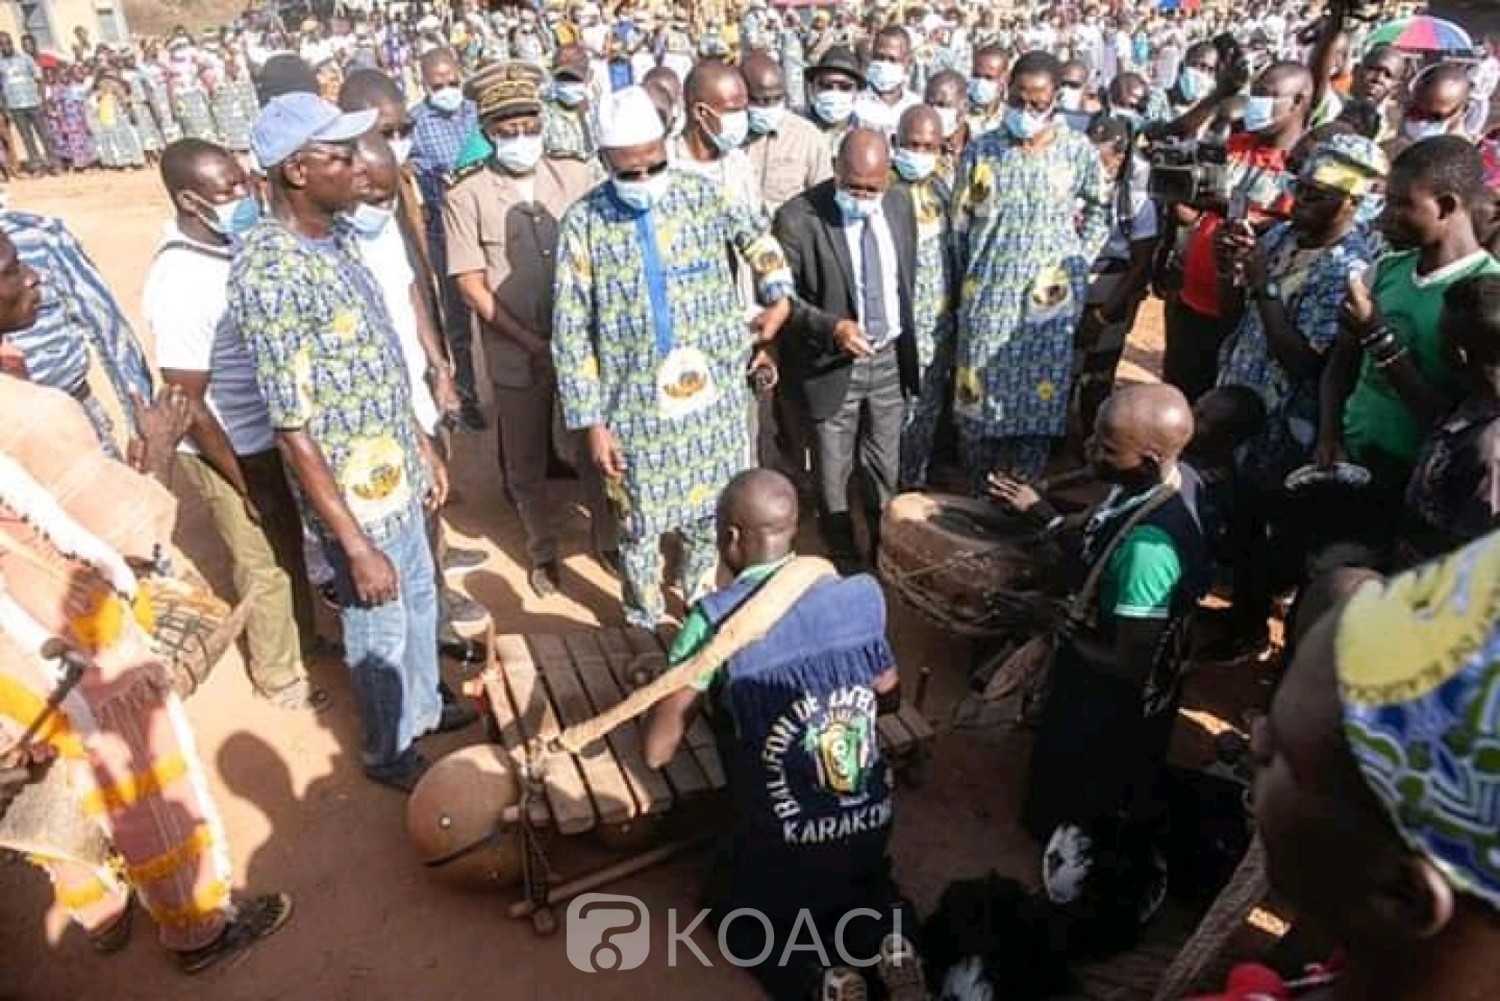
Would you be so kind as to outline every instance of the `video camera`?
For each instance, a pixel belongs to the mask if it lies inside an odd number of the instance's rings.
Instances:
[[[1206,199],[1227,199],[1229,186],[1228,175],[1227,137],[1222,129],[1211,129],[1204,137],[1196,140],[1163,140],[1153,144],[1145,151],[1150,167],[1148,189],[1152,198],[1163,204],[1195,204]],[[1219,56],[1218,94],[1230,94],[1240,92],[1249,81],[1250,69],[1246,52],[1233,34],[1224,33],[1212,39]]]
[[[1146,152],[1150,167],[1148,178],[1148,191],[1151,198],[1162,204],[1175,205],[1179,204],[1194,205],[1206,200],[1228,199],[1229,187],[1227,148],[1223,140],[1214,135],[1200,140],[1182,140],[1162,141],[1152,145]]]

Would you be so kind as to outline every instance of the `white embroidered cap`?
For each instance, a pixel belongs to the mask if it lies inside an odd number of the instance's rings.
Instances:
[[[664,139],[665,131],[655,106],[647,92],[641,86],[630,86],[612,93],[603,100],[597,111],[598,145],[604,149],[617,149],[637,146]]]

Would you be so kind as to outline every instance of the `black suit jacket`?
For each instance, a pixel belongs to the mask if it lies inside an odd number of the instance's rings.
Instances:
[[[794,397],[804,401],[813,420],[818,421],[832,417],[844,401],[851,375],[852,358],[839,349],[833,339],[833,329],[840,319],[858,320],[858,285],[835,197],[836,184],[831,178],[809,189],[780,208],[775,217],[774,231],[784,250],[797,287],[789,318],[778,337],[779,360],[783,384]],[[917,227],[910,195],[901,185],[891,184],[881,204],[895,247],[898,274],[887,279],[898,281],[902,333],[896,343],[904,392],[916,393],[919,379],[912,298],[916,265]]]

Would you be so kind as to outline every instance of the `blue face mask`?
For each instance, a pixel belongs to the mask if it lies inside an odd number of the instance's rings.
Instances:
[[[1127,123],[1133,132],[1139,132],[1142,124],[1143,116],[1138,110],[1131,108],[1113,108],[1111,112],[1111,116]]]
[[[1005,111],[1004,126],[1011,136],[1022,141],[1028,141],[1042,134],[1053,122],[1053,113],[1050,109],[1045,113],[1037,113],[1027,109],[1008,106]]]
[[[864,199],[858,198],[840,187],[835,193],[835,201],[845,221],[862,221],[870,218],[879,211],[880,203],[880,198]]]
[[[852,116],[854,104],[854,93],[847,91],[829,89],[815,93],[812,104],[813,110],[818,119],[827,124],[842,124]]]
[[[451,114],[455,112],[463,105],[463,95],[461,89],[455,85],[443,87],[433,91],[429,97],[429,102],[439,111],[445,114]]]
[[[570,80],[559,80],[554,82],[553,89],[553,95],[556,100],[565,107],[572,108],[580,105],[588,98],[588,90],[585,82]]]
[[[937,155],[933,153],[916,152],[899,146],[892,154],[892,163],[898,175],[908,182],[914,183],[923,180],[932,174],[936,167]]]
[[[998,81],[978,77],[970,79],[968,86],[968,97],[971,104],[977,107],[988,107],[996,101],[1000,94]]]
[[[207,226],[220,235],[231,238],[238,237],[249,231],[260,219],[260,204],[254,196],[247,196],[230,202],[210,206],[211,215],[200,217]]]

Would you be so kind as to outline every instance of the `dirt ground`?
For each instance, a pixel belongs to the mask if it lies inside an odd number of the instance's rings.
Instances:
[[[622,973],[584,975],[568,965],[563,934],[545,940],[506,916],[502,897],[460,893],[432,883],[418,864],[405,836],[403,797],[364,781],[358,769],[358,726],[341,664],[315,664],[315,675],[336,694],[336,708],[320,720],[275,710],[253,698],[235,654],[187,704],[231,843],[238,887],[287,890],[296,897],[296,914],[288,929],[232,966],[195,979],[177,975],[154,942],[149,921],[138,917],[134,942],[121,956],[96,957],[55,907],[41,872],[21,863],[0,866],[0,999],[131,998],[299,999],[380,999],[509,997],[632,999],[648,988],[655,998],[753,998],[750,979],[721,960],[707,935],[697,937],[716,967],[705,970],[688,954],[675,970],[665,963],[665,909],[694,912],[698,860],[690,855],[606,889],[641,896],[652,913],[653,957],[642,969]],[[1009,735],[979,740],[962,733],[940,733],[927,783],[900,792],[895,847],[899,881],[925,913],[948,881],[989,870],[1031,879],[1035,850],[1013,824],[1026,741]],[[585,518],[567,497],[565,596],[538,602],[524,586],[524,547],[517,521],[501,498],[492,432],[458,437],[453,471],[458,497],[448,515],[459,544],[484,546],[490,561],[462,584],[489,608],[502,632],[560,631],[619,621],[617,586],[586,555]],[[9,190],[12,207],[62,215],[94,256],[129,314],[137,318],[141,287],[167,208],[153,172],[16,182]],[[967,649],[897,605],[892,610],[892,634],[909,685],[924,662],[935,674],[925,711],[941,730],[958,698]],[[178,540],[216,582],[224,581],[224,562],[199,505],[183,501]],[[1160,356],[1159,312],[1153,308],[1142,323],[1126,377],[1143,377]],[[429,756],[484,739],[478,729],[430,741]],[[564,871],[583,863],[575,846],[564,846],[556,860]]]

